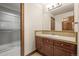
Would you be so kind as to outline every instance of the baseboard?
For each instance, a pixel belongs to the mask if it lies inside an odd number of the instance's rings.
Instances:
[[[37,50],[35,51],[37,52],[43,56],[47,56],[46,55]]]
[[[35,50],[30,53],[25,56],[30,56],[36,52],[38,50]]]

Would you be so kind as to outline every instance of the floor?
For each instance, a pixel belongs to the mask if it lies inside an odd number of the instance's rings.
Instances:
[[[35,53],[30,56],[43,56],[37,52],[35,52]]]

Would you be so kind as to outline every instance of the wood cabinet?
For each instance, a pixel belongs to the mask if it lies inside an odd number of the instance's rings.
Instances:
[[[56,46],[54,46],[54,56],[70,56],[71,55],[68,51],[63,49],[63,48]]]
[[[54,40],[54,56],[75,56],[77,53],[77,46],[73,44],[68,43],[60,41]]]
[[[63,30],[74,30],[72,24],[72,22],[65,22],[65,20],[62,24],[63,26]]]
[[[44,48],[43,39],[40,37],[36,37],[36,47],[38,51],[44,53]]]
[[[48,40],[48,38],[43,38],[43,41],[45,50],[43,51],[45,51],[45,55],[50,56],[54,55],[53,54],[53,40]]]
[[[62,30],[67,31],[74,31],[74,23],[73,25],[74,21],[74,16],[69,16],[71,17],[64,18],[62,24]]]
[[[54,54],[51,53],[53,52],[53,48],[50,46],[54,46],[51,44],[53,44],[51,40],[49,40],[46,38],[44,38],[36,36],[35,39],[36,37],[36,48],[38,51],[39,52],[43,54],[44,55],[50,56]]]
[[[77,54],[77,45],[75,44],[73,44],[61,41],[55,39],[51,39],[42,37],[36,36],[36,47],[37,51],[43,54],[43,55],[52,56],[76,56]]]

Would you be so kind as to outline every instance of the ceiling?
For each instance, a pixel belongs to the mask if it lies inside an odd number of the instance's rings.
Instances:
[[[62,14],[63,13],[74,10],[74,4],[72,3],[70,4],[63,4],[62,6],[52,10],[49,11],[54,15]]]
[[[0,6],[6,7],[7,8],[13,10],[20,12],[20,4],[18,3],[0,3]]]

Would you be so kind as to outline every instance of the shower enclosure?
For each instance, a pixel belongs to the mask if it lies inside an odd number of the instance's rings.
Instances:
[[[10,55],[8,56],[12,55],[16,55],[14,56],[19,55],[20,55],[20,14],[18,10],[17,11],[10,8],[5,7],[11,4],[6,4],[8,3],[4,4],[6,3],[1,4],[0,2],[0,55],[4,55],[2,56],[6,55],[4,56]],[[19,5],[14,3],[13,4],[12,3],[10,7],[16,5]],[[20,6],[18,6],[18,7],[19,7]],[[13,51],[13,52],[12,53],[12,51]]]

